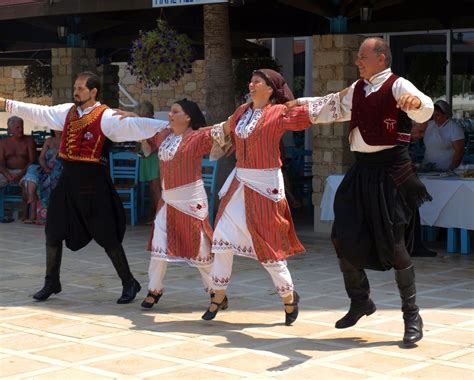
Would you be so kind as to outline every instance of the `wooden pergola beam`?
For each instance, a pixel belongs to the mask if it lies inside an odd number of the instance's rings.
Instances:
[[[86,13],[112,12],[119,11],[129,11],[145,9],[152,9],[152,0],[115,0],[111,1],[103,0],[63,0],[59,2],[50,3],[50,0],[40,0],[26,3],[21,2],[14,4],[0,5],[0,20],[11,20],[32,17],[64,15],[70,15],[68,14],[78,15]]]
[[[319,1],[311,0],[278,0],[280,3],[312,13],[320,16],[327,17],[334,17],[338,16],[338,8],[330,4],[330,2],[326,0]]]

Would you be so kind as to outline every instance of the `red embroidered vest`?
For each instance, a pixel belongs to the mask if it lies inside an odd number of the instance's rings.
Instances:
[[[105,105],[100,105],[92,110],[91,112],[80,117],[77,111],[77,108],[74,104],[71,108],[66,118],[61,140],[59,152],[59,157],[64,160],[88,162],[105,164],[108,158],[102,156],[103,147],[107,139],[101,129],[101,120],[103,113],[108,107]]]
[[[392,90],[393,83],[399,78],[393,73],[383,84],[379,90],[366,97],[364,89],[364,81],[360,79],[356,84],[353,95],[352,108],[352,113],[349,132],[356,128],[358,128],[365,143],[372,146],[376,145],[380,146],[389,145],[408,145],[410,141],[410,133],[401,133],[399,120],[400,110],[396,106],[397,103],[393,95]]]

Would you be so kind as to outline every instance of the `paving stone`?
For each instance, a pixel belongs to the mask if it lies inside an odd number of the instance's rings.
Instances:
[[[308,253],[288,260],[295,286],[301,297],[299,318],[292,327],[285,326],[283,307],[267,273],[258,262],[235,257],[232,282],[228,290],[229,310],[219,312],[214,321],[202,321],[201,316],[209,304],[209,298],[203,291],[198,270],[185,265],[169,264],[165,284],[165,295],[150,311],[139,307],[146,293],[148,254],[144,249],[149,236],[149,226],[128,227],[124,245],[132,270],[144,288],[135,301],[127,305],[115,304],[121,292],[120,281],[104,251],[94,242],[76,254],[65,249],[61,274],[63,291],[44,302],[34,302],[30,296],[42,286],[44,273],[44,232],[41,227],[14,222],[0,227],[0,378],[55,379],[192,379],[283,378],[353,379],[440,378],[471,379],[474,371],[473,327],[474,279],[474,256],[450,256],[441,247],[439,257],[413,259],[417,270],[417,298],[425,324],[425,337],[413,349],[402,347],[403,324],[399,298],[393,272],[367,271],[378,312],[361,320],[355,327],[343,330],[334,329],[334,322],[344,315],[349,305],[336,259],[329,239],[314,238],[309,228],[297,228]]]

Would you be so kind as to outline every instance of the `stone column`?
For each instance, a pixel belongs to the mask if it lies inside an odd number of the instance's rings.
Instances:
[[[119,79],[119,66],[117,65],[105,64],[98,67],[96,71],[100,78],[102,86],[101,93],[99,97],[100,102],[112,108],[119,108],[119,85],[118,87]]]
[[[206,87],[206,107],[208,122],[212,123],[222,121],[232,114],[235,108],[232,63],[230,29],[228,4],[205,4],[203,6],[204,26],[204,53],[206,65],[205,75]]]
[[[66,48],[55,48],[51,49],[52,59],[51,58],[52,74],[52,105],[71,102],[73,99],[73,86],[77,74],[83,71],[91,71],[97,73],[96,66],[96,53],[95,49],[81,48]]]
[[[313,96],[320,96],[339,91],[352,84],[358,77],[358,71],[354,63],[357,55],[359,45],[363,38],[356,35],[342,35],[313,35]],[[353,156],[349,149],[348,138],[348,122],[313,126],[313,182],[314,232],[325,235],[330,234],[331,223],[320,221],[321,208],[320,206],[326,180],[329,175],[345,173],[353,161]]]
[[[231,40],[228,4],[222,3],[204,4],[203,9],[204,49],[205,69],[206,119],[208,123],[213,123],[223,121],[235,111],[235,104],[232,65]],[[225,157],[219,160],[219,165],[217,181],[217,187],[220,189],[225,180],[235,165],[235,158],[233,157]]]

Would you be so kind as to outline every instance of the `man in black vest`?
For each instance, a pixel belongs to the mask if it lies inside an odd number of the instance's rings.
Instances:
[[[356,161],[345,176],[336,194],[334,205],[335,220],[333,225],[332,238],[343,276],[346,290],[351,302],[350,309],[344,317],[336,322],[336,328],[347,328],[355,325],[362,316],[373,314],[377,308],[370,298],[369,283],[364,269],[387,270],[393,267],[402,302],[402,308],[405,325],[404,343],[410,346],[421,339],[423,323],[416,303],[415,274],[409,253],[413,240],[414,216],[418,206],[431,198],[413,170],[408,151],[411,130],[402,128],[399,121],[401,111],[406,112],[409,118],[417,122],[424,122],[432,116],[433,102],[407,80],[393,74],[390,69],[391,55],[389,45],[381,38],[368,38],[361,44],[356,62],[361,78],[340,94],[339,110],[342,116],[331,120],[320,114],[320,121],[340,121],[351,120],[349,139],[351,149],[355,154]],[[297,104],[312,103],[312,98],[297,99]]]

